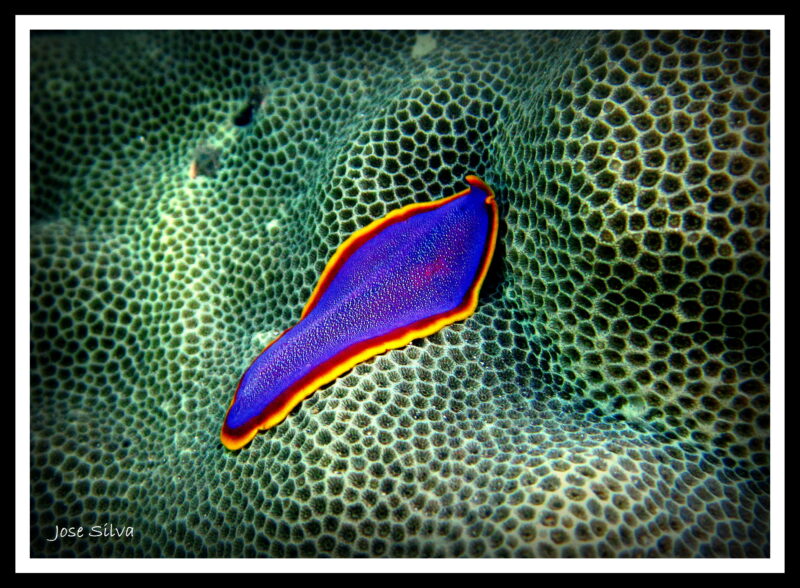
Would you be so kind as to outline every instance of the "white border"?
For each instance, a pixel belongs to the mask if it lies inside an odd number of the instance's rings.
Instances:
[[[494,16],[403,15],[219,16],[147,15],[25,16],[16,16],[16,132],[15,305],[16,476],[15,533],[16,571],[21,572],[304,572],[316,573],[361,572],[433,572],[440,573],[569,572],[585,573],[614,572],[781,572],[785,570],[784,492],[785,338],[784,328],[785,312],[785,21],[783,16],[670,15]],[[369,559],[347,560],[237,560],[233,566],[228,560],[136,560],[132,559],[72,560],[29,559],[30,502],[29,341],[30,308],[29,270],[30,46],[30,30],[97,29],[259,29],[499,29],[512,30],[579,29],[771,29],[771,110],[770,117],[771,185],[771,388],[771,476],[771,558],[734,560],[570,560],[415,560]]]

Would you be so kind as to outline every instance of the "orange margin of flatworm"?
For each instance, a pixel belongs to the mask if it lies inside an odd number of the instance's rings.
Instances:
[[[400,337],[367,348],[319,375],[292,395],[279,411],[269,415],[265,420],[240,437],[226,436],[223,429],[221,436],[222,443],[230,450],[238,449],[249,443],[259,431],[268,429],[283,421],[298,404],[318,389],[342,375],[358,364],[386,351],[405,346],[413,340],[431,335],[448,325],[465,319],[473,314],[477,306],[480,289],[488,272],[494,254],[499,223],[497,206],[492,189],[476,176],[468,175],[465,180],[472,186],[476,186],[484,190],[488,195],[484,202],[492,207],[490,232],[487,251],[474,283],[464,299],[464,303],[455,309],[453,313],[443,313],[439,319],[416,330],[404,331]],[[339,246],[322,273],[317,285],[305,307],[300,319],[304,318],[313,307],[321,296],[321,289],[341,258],[347,254],[351,244],[361,237],[371,232],[376,232],[382,226],[398,216],[405,214],[413,210],[433,209],[470,192],[470,188],[454,195],[430,202],[416,203],[394,210],[352,234],[348,239]],[[291,329],[286,329],[262,351],[260,355]],[[235,402],[235,394],[229,409]]]

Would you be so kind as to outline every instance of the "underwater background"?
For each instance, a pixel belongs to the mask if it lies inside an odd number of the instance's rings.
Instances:
[[[769,34],[764,32],[554,32],[185,31],[40,33],[31,36],[31,557],[621,557],[769,557]],[[473,317],[359,365],[300,404],[286,420],[233,453],[219,443],[221,423],[242,372],[269,341],[296,321],[329,257],[349,234],[399,206],[435,199],[463,190],[471,172],[494,188],[501,216],[496,254]],[[52,541],[56,526],[132,530],[132,536],[72,537]]]

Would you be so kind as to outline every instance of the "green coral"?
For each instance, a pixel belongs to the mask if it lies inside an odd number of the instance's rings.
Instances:
[[[761,32],[433,32],[242,32],[45,33],[31,38],[31,556],[685,556],[762,557],[769,554],[769,229],[769,36]],[[460,191],[465,174],[477,173],[496,190],[502,218],[497,256],[473,318],[367,362],[309,398],[279,426],[259,434],[245,450],[230,453],[218,442],[220,423],[239,377],[267,340],[295,322],[329,256],[350,233],[394,208]],[[134,538],[45,540],[59,527],[101,525],[134,526]],[[202,173],[189,173],[196,155],[204,155]]]

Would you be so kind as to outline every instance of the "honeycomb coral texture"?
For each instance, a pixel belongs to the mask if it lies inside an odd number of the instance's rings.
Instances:
[[[31,38],[31,555],[67,557],[385,556],[398,557],[764,557],[769,555],[769,35],[762,32],[433,32],[421,46],[417,32],[227,32],[46,33]],[[397,207],[462,191],[466,174],[475,172],[495,189],[502,217],[498,250],[475,315],[432,336],[365,362],[306,400],[283,422],[235,453],[221,447],[218,430],[240,375],[268,341],[295,322],[329,256],[350,233]],[[133,537],[72,537],[50,542],[56,527],[133,527]]]

